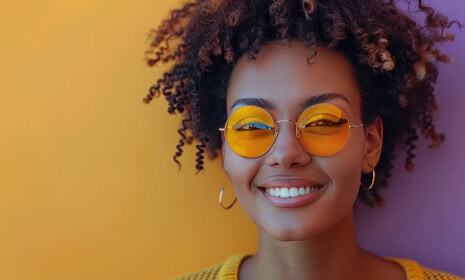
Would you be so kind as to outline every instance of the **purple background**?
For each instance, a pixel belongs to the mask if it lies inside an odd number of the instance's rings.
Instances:
[[[380,255],[415,259],[421,264],[432,268],[447,271],[465,277],[465,187],[463,178],[465,172],[465,27],[465,0],[437,0],[427,2],[440,12],[461,22],[464,27],[461,29],[455,26],[448,31],[456,36],[455,42],[444,44],[440,50],[454,58],[449,64],[439,64],[439,76],[436,87],[436,94],[440,109],[436,123],[438,131],[446,134],[446,141],[436,149],[428,149],[428,141],[422,139],[418,142],[417,157],[414,162],[416,168],[411,172],[404,171],[405,152],[402,150],[397,153],[396,167],[388,188],[381,191],[386,201],[386,206],[382,208],[370,208],[359,203],[355,209],[355,221],[358,238],[362,247]]]

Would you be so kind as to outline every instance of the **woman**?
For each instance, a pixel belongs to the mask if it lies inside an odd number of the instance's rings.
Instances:
[[[225,170],[233,183],[237,198],[248,215],[259,228],[259,248],[257,254],[232,256],[222,263],[207,269],[179,277],[185,279],[463,279],[456,276],[422,267],[412,260],[382,258],[361,249],[355,238],[352,208],[357,197],[371,205],[383,205],[383,200],[377,190],[389,180],[394,149],[398,143],[407,145],[406,168],[412,170],[415,153],[415,143],[419,133],[432,140],[431,147],[437,146],[444,137],[435,131],[432,114],[436,107],[432,88],[437,76],[436,61],[447,62],[449,58],[437,49],[437,44],[454,38],[445,31],[453,22],[421,3],[408,3],[408,10],[417,8],[425,14],[425,25],[420,25],[398,9],[393,1],[373,0],[324,0],[268,0],[264,1],[198,0],[176,10],[154,31],[147,59],[150,66],[166,63],[171,67],[150,90],[144,101],[148,103],[156,96],[163,94],[169,103],[168,112],[184,114],[174,161],[182,154],[183,146],[197,140],[197,170],[202,170],[205,150],[212,159],[221,153]],[[233,206],[223,204],[220,191],[220,203],[225,210]]]

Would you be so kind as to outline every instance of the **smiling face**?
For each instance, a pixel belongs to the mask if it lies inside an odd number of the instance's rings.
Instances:
[[[264,231],[278,240],[302,240],[317,236],[329,230],[339,223],[350,213],[359,189],[361,172],[371,172],[369,165],[375,166],[379,158],[382,135],[382,125],[350,129],[350,136],[344,148],[334,155],[324,157],[311,155],[301,145],[295,133],[295,122],[306,108],[316,103],[327,103],[335,105],[345,113],[351,125],[362,124],[360,93],[351,66],[345,57],[339,53],[320,48],[313,64],[307,65],[308,48],[302,43],[293,41],[291,45],[271,44],[262,48],[257,60],[253,61],[244,56],[238,61],[231,76],[227,93],[227,111],[229,115],[240,107],[248,104],[263,107],[274,120],[293,120],[279,124],[279,133],[271,148],[264,155],[254,158],[246,158],[235,153],[225,140],[223,144],[223,161],[224,167],[234,185],[237,197],[249,217]],[[285,188],[296,194],[294,188],[301,191],[299,197],[283,198],[266,193]],[[307,189],[308,194],[304,194],[301,188]]]

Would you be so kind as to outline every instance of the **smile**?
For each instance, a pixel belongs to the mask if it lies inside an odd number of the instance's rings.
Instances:
[[[269,195],[276,197],[286,198],[289,197],[297,197],[314,192],[318,190],[324,186],[315,186],[313,187],[307,186],[305,187],[298,187],[300,188],[295,187],[287,188],[288,187],[276,188],[267,188],[266,191]]]
[[[308,186],[304,187],[286,187],[258,188],[260,192],[267,202],[273,206],[281,208],[294,208],[301,207],[305,205],[310,204],[317,200],[324,192],[327,186],[319,184],[319,185]]]

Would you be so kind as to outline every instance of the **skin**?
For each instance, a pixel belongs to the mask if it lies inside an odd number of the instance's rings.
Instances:
[[[381,119],[377,118],[375,122],[362,128],[351,129],[351,134],[345,147],[335,155],[324,157],[311,156],[301,146],[296,137],[294,124],[287,122],[280,125],[278,137],[269,151],[263,156],[256,158],[245,158],[235,154],[225,141],[222,147],[224,168],[233,183],[237,197],[243,208],[259,229],[259,248],[256,254],[244,260],[240,267],[239,276],[241,280],[258,279],[406,279],[400,266],[364,251],[359,247],[354,234],[352,209],[360,186],[361,173],[370,173],[379,160],[382,147],[383,128]],[[309,98],[326,93],[338,93],[343,97],[324,101],[340,107],[346,114],[351,124],[362,124],[360,93],[350,64],[344,56],[320,46],[314,64],[307,65],[308,48],[302,42],[292,41],[288,44],[275,43],[264,46],[261,50],[258,59],[253,61],[244,56],[238,61],[230,78],[227,94],[227,105],[228,115],[240,106],[231,106],[241,98],[262,98],[276,106],[266,109],[275,120],[296,120],[305,108],[301,105]],[[320,196],[309,204],[295,208],[281,208],[270,205],[258,188],[265,180],[297,178],[315,181],[325,186]]]

